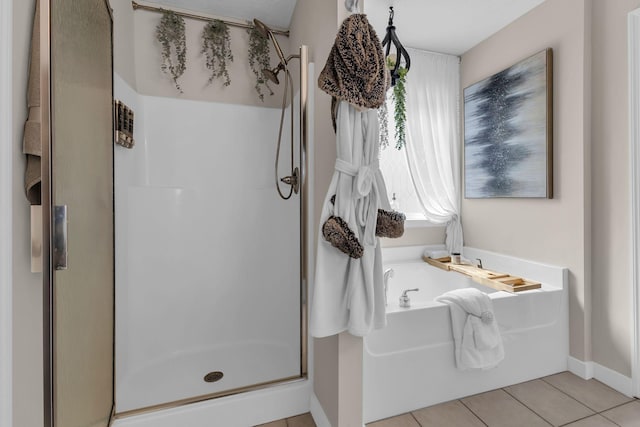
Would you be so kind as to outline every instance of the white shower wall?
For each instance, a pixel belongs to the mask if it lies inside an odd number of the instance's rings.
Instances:
[[[299,197],[284,202],[276,194],[273,168],[280,110],[276,109],[138,95],[116,75],[115,95],[135,110],[135,146],[132,150],[116,147],[115,167],[116,219],[116,411],[121,412],[254,384],[300,375]],[[222,371],[225,375],[218,383],[205,383],[202,378],[209,371]],[[288,153],[286,140],[281,164],[287,165]]]

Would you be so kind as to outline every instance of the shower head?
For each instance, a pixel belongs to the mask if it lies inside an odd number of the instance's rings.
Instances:
[[[262,36],[271,40],[275,48],[277,54],[281,62],[286,65],[287,61],[281,48],[271,29],[265,24],[261,21],[254,18],[253,22],[255,27]]]
[[[268,79],[274,83],[278,85],[280,84],[280,80],[278,80],[278,71],[281,71],[276,68],[272,70],[265,68],[266,69],[262,70],[262,74]]]
[[[277,67],[272,70],[270,69],[263,69],[262,72],[264,76],[265,77],[272,82],[277,85],[279,84],[279,80],[277,76],[280,70],[282,70],[282,63],[279,63]]]

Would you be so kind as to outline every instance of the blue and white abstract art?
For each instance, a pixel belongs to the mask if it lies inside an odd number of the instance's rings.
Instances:
[[[465,198],[552,198],[552,50],[547,49],[464,89]]]

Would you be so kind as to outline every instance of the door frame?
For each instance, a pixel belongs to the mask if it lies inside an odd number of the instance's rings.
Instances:
[[[12,60],[13,10],[13,1],[0,1],[0,99],[11,101],[0,103],[0,236],[4,236],[0,240],[0,379],[0,425],[12,425],[13,415],[12,387],[13,383],[12,342],[12,289],[13,285],[12,276],[12,208],[13,184],[12,180],[13,168],[13,148],[12,81],[13,64]]]
[[[44,427],[52,427],[54,422],[54,413],[53,390],[54,386],[53,373],[53,343],[52,339],[53,323],[53,295],[52,291],[53,275],[51,268],[51,210],[52,190],[51,169],[51,132],[50,128],[51,116],[50,47],[51,42],[50,27],[50,6],[51,0],[40,0],[40,95],[41,117],[41,195],[42,217],[42,268],[43,290],[43,411]]]
[[[53,340],[54,322],[54,295],[53,291],[54,273],[52,266],[53,218],[51,210],[54,186],[52,152],[52,131],[51,126],[53,113],[51,99],[51,3],[55,0],[40,0],[40,94],[41,116],[41,142],[42,146],[41,161],[41,194],[42,216],[42,253],[43,299],[43,391],[44,427],[55,427],[54,364],[54,344]],[[112,67],[113,69],[113,11],[110,5],[110,0],[103,0],[111,21]],[[113,423],[113,403],[115,399],[115,386],[112,395],[112,406],[109,425]],[[111,98],[113,103],[113,92]],[[115,385],[113,378],[111,382]]]
[[[634,396],[640,396],[640,180],[640,63],[640,8],[628,13],[628,54],[629,108],[630,175],[631,181],[630,189],[632,233],[631,251],[632,255],[631,264],[633,318],[631,355],[633,392]]]

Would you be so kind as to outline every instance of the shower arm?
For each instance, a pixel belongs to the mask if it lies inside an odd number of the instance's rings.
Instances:
[[[285,60],[285,65],[288,64],[289,61],[293,59],[300,59],[300,54],[290,54]]]

